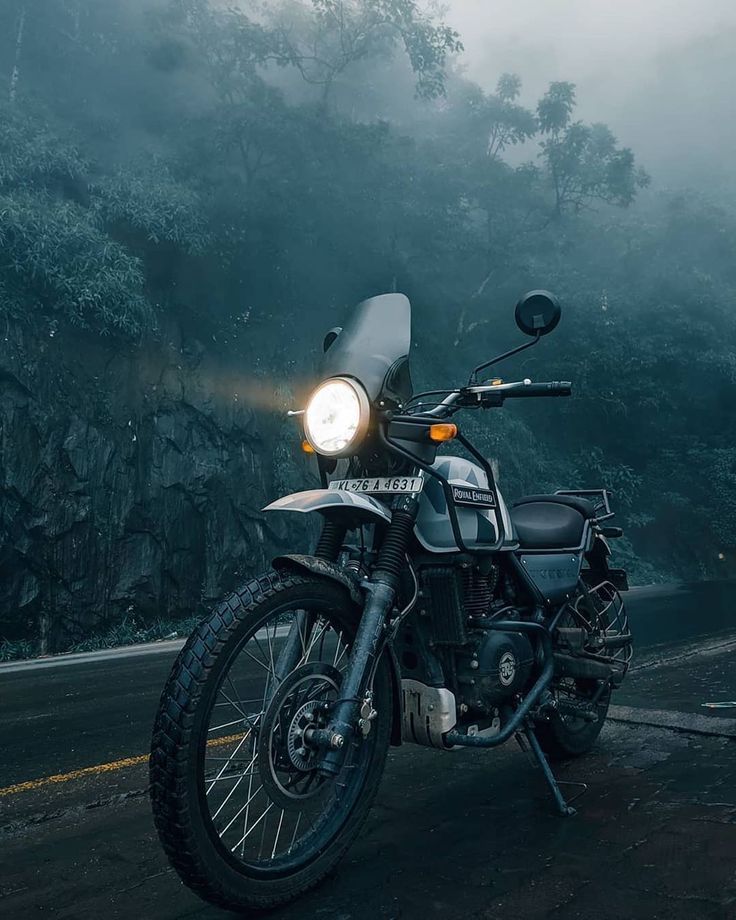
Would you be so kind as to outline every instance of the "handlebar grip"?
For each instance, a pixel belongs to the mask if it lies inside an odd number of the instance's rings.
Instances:
[[[518,390],[511,391],[506,395],[514,397],[563,397],[570,396],[572,392],[572,383],[569,381],[550,381],[552,382],[532,383],[519,386]]]

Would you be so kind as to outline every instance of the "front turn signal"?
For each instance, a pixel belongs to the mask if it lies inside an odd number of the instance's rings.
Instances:
[[[304,439],[301,446],[304,453],[310,454],[314,454],[315,450],[309,442],[310,441]]]
[[[455,438],[458,433],[458,426],[452,423],[439,423],[430,425],[429,432],[429,436],[431,441],[438,443],[449,441]]]

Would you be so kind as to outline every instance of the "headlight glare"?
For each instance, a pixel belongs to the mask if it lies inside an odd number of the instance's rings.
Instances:
[[[304,417],[305,433],[309,442],[318,453],[328,456],[337,456],[345,453],[359,442],[367,430],[370,413],[370,409],[366,393],[358,383],[346,378],[332,378],[322,383],[311,396]]]

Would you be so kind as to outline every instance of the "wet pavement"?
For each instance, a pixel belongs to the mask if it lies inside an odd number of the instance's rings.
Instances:
[[[614,716],[591,755],[557,768],[560,780],[589,784],[572,819],[556,816],[541,776],[512,742],[499,751],[444,754],[404,746],[391,754],[377,802],[363,832],[332,878],[298,903],[269,915],[284,920],[300,918],[494,918],[647,918],[736,920],[736,710],[705,710],[700,703],[732,699],[736,688],[736,625],[731,613],[736,586],[655,590],[632,593],[630,607],[640,642],[635,668],[615,700]],[[0,795],[0,917],[116,918],[217,918],[229,915],[200,903],[169,870],[155,838],[145,793],[146,767],[136,762],[109,772]],[[86,662],[75,666],[0,673],[0,787],[145,753],[148,729],[171,655],[164,654]],[[673,722],[669,729],[651,726],[658,711]]]

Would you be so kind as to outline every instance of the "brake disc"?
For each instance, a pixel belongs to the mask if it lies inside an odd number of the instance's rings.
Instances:
[[[324,728],[328,722],[331,705],[337,695],[342,677],[338,669],[324,662],[313,662],[298,667],[284,679],[268,704],[261,723],[258,744],[258,768],[262,783],[271,800],[279,807],[289,809],[301,808],[305,801],[319,794],[325,779],[317,773],[319,751],[307,743],[307,730]]]

